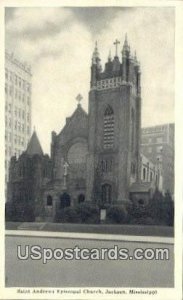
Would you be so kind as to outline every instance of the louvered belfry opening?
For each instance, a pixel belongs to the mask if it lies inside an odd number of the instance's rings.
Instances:
[[[113,148],[114,144],[114,113],[112,107],[108,105],[104,113],[104,149]]]

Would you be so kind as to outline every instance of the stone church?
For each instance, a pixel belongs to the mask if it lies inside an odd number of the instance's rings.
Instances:
[[[103,71],[97,45],[96,44],[92,57],[88,115],[80,105],[81,95],[77,97],[78,103],[77,108],[70,117],[66,118],[66,124],[59,134],[52,132],[51,149],[51,156],[44,155],[35,131],[26,150],[18,159],[12,158],[10,167],[9,194],[9,201],[22,200],[28,201],[44,209],[47,220],[52,220],[57,210],[83,202],[93,202],[97,204],[121,204],[125,200],[134,197],[142,197],[150,191],[151,183],[141,184],[141,175],[140,135],[141,127],[141,76],[140,65],[135,56],[130,55],[130,48],[126,36],[120,56],[118,56],[118,47],[119,41],[115,40],[116,52],[113,59],[110,54]]]

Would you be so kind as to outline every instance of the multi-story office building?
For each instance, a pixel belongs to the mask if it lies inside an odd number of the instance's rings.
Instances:
[[[162,178],[163,178],[162,187],[163,192],[169,191],[172,195],[174,192],[174,124],[165,124],[144,128],[142,128],[141,135],[141,149],[143,154],[148,158],[155,164],[157,163],[161,166]]]
[[[28,141],[29,141],[31,132],[31,79],[32,75],[30,66],[25,63],[20,62],[11,52],[11,54],[6,51],[5,56],[5,182],[7,183],[9,175],[9,163],[12,155],[16,155],[17,157],[26,149]]]

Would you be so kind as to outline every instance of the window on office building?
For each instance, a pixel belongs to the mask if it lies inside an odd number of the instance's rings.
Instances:
[[[15,73],[15,83],[17,86],[18,80],[17,75]]]
[[[150,147],[148,147],[148,153],[152,153],[152,148]]]
[[[157,143],[162,143],[163,142],[163,138],[161,137],[157,137],[156,140]]]
[[[19,86],[21,89],[21,78],[19,78]]]
[[[8,69],[5,69],[5,78],[8,79]]]
[[[161,146],[157,146],[156,149],[157,154],[158,153],[162,153],[163,149],[163,147]]]
[[[9,89],[9,95],[12,96],[13,94],[13,86],[10,86]]]
[[[5,84],[5,94],[9,93],[8,92],[8,86],[9,85]]]
[[[11,103],[9,103],[8,108],[9,113],[11,113]]]

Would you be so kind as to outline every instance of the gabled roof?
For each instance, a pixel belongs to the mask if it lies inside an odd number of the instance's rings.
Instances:
[[[36,154],[41,155],[43,155],[43,151],[38,138],[36,132],[34,131],[28,144],[26,152],[27,154],[32,156]]]
[[[87,113],[85,111],[82,107],[81,104],[78,104],[77,107],[74,112],[69,119],[70,119],[70,120],[75,118],[78,117],[85,116],[83,117],[88,117]]]
[[[72,115],[70,117],[66,118],[66,124],[62,130],[61,130],[60,134],[63,134],[67,136],[74,137],[74,136],[79,134],[80,133],[87,134],[88,126],[88,116],[87,114],[80,104],[79,103],[76,109]]]

